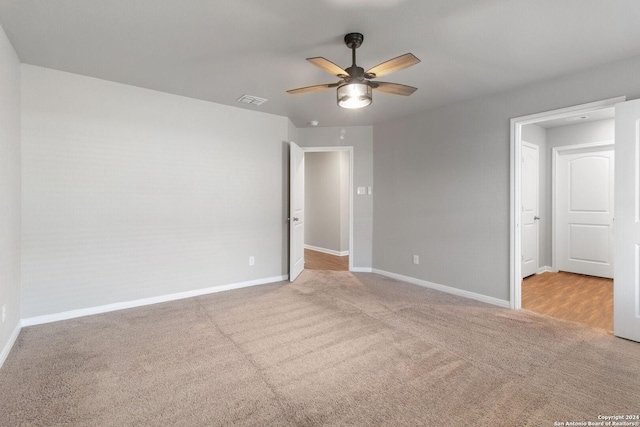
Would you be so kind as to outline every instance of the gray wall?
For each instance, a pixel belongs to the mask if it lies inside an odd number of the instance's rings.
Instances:
[[[354,194],[358,186],[368,187],[373,185],[373,127],[367,126],[351,127],[300,128],[292,132],[294,142],[303,147],[348,146],[354,146]],[[352,254],[354,269],[370,269],[372,265],[373,195],[360,195],[352,194],[354,209],[354,225],[353,229],[354,241],[354,249]]]
[[[21,318],[20,289],[20,230],[21,226],[20,191],[21,183],[20,166],[20,65],[19,60],[4,32],[0,26],[0,306],[6,306],[6,320],[0,324],[0,366],[7,354],[12,337],[18,327]]]
[[[305,244],[330,251],[340,252],[341,225],[340,152],[310,152],[305,154]]]
[[[597,121],[589,122],[567,126],[551,128],[546,130],[549,161],[549,172],[551,169],[551,152],[554,147],[573,145],[588,143],[612,141],[615,137],[615,119],[606,119]]]
[[[274,116],[22,64],[22,173],[23,209],[22,272],[23,318],[230,284],[282,277],[288,271],[286,179],[285,169],[289,122],[285,117]],[[255,256],[255,266],[249,268],[248,257]]]
[[[640,56],[549,81],[420,113],[374,126],[374,178],[376,185],[374,204],[373,265],[376,269],[404,275],[509,301],[510,169],[510,119],[516,117],[622,95],[634,100],[640,96],[640,80],[637,76],[640,65]],[[411,264],[411,254],[420,254],[421,263],[417,266]]]

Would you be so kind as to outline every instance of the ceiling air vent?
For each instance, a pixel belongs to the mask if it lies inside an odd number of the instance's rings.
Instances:
[[[247,104],[260,105],[267,101],[267,99],[249,95],[244,94],[239,99],[238,97],[237,101]]]

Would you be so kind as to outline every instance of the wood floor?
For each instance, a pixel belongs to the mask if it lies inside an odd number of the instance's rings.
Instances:
[[[308,249],[305,249],[305,269],[318,270],[344,271],[348,271],[349,260],[349,256],[337,256],[324,253]]]
[[[564,272],[554,273],[547,272],[525,278],[522,283],[522,308],[554,317],[585,324],[591,327],[601,329],[613,335],[613,280],[609,279]]]

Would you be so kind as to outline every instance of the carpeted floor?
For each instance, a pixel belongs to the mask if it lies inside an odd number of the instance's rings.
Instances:
[[[580,325],[527,312],[502,309],[375,275],[340,272],[305,271],[294,284],[278,283],[49,324],[24,329],[0,372],[0,426],[169,426],[266,425],[299,426],[350,425],[411,426],[554,426],[554,422],[597,421],[599,415],[640,414],[640,345]]]

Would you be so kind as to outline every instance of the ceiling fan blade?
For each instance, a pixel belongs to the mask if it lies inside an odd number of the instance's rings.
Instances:
[[[416,64],[421,61],[411,53],[408,53],[392,59],[382,63],[372,68],[365,73],[370,78],[374,78],[379,77],[407,68]]]
[[[289,94],[296,94],[312,92],[320,90],[336,87],[340,84],[338,83],[333,83],[329,84],[324,84],[305,87],[289,90],[285,91]]]
[[[348,76],[348,73],[343,69],[334,63],[322,57],[315,57],[313,58],[307,58],[307,62],[308,61],[331,74],[339,77]]]
[[[411,86],[393,83],[385,82],[372,82],[371,86],[375,89],[382,92],[399,95],[408,96],[414,93],[418,89]]]

